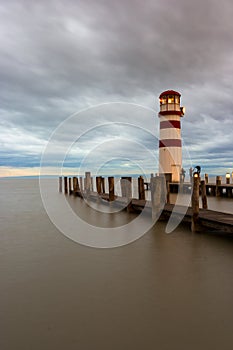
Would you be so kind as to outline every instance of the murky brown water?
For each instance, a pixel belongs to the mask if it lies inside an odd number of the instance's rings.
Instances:
[[[233,281],[232,277],[233,265],[233,239],[204,234],[191,234],[188,226],[181,226],[171,235],[164,234],[164,223],[159,223],[140,239],[129,245],[113,249],[97,249],[85,247],[73,242],[61,234],[50,221],[42,205],[37,180],[0,180],[0,307],[0,348],[4,350],[25,349],[41,350],[62,349],[76,350],[109,349],[176,349],[185,350],[232,349],[233,343],[232,325],[233,321]],[[82,207],[82,212],[85,216],[85,205],[76,197],[76,205]],[[124,213],[119,222],[125,222],[128,214]],[[225,201],[225,207],[232,206],[232,201]],[[97,220],[106,220],[100,213]],[[91,216],[91,210],[87,209],[87,215]]]

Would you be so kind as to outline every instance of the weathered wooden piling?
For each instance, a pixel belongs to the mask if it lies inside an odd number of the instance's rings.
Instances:
[[[180,183],[178,185],[178,191],[179,193],[183,193],[184,191],[184,181],[180,181]]]
[[[62,177],[59,177],[59,192],[62,192]]]
[[[126,197],[127,199],[127,210],[128,212],[132,212],[133,211],[132,206],[132,177],[122,177],[120,183],[121,183],[121,187],[122,197]]]
[[[125,182],[125,178],[122,177],[120,180],[121,194],[122,197],[126,197],[126,193]]]
[[[168,181],[166,181],[166,203],[169,204],[170,204],[170,182]]]
[[[102,191],[103,195],[105,192],[105,178],[103,177],[101,177],[101,181]]]
[[[198,221],[199,213],[199,186],[200,180],[199,176],[194,176],[193,178],[193,182],[192,201],[192,214],[191,231],[193,232],[197,232],[199,229]]]
[[[132,198],[132,177],[122,177],[121,180],[121,187],[122,197]]]
[[[210,188],[210,195],[215,196],[216,196],[216,185],[211,187]]]
[[[138,179],[138,196],[139,200],[145,200],[145,191],[144,184],[144,180],[142,176],[141,175]]]
[[[227,173],[226,176],[226,184],[230,184],[230,173]]]
[[[73,191],[74,193],[77,192],[77,178],[75,177],[73,177]]]
[[[83,185],[83,179],[81,176],[79,179],[80,185],[80,190],[82,194],[84,190]]]
[[[64,193],[67,194],[68,192],[68,185],[67,178],[65,175],[64,180]]]
[[[108,177],[108,181],[109,193],[109,201],[114,201],[115,197],[114,190],[114,177]]]
[[[160,215],[165,204],[166,198],[166,182],[164,177],[162,176],[151,177],[151,193],[152,213],[152,219],[155,223],[157,221]]]
[[[203,180],[201,182],[201,190],[202,204],[202,208],[204,209],[208,209],[207,201],[206,188],[206,182],[207,181]]]
[[[73,177],[73,190],[74,194],[78,192],[79,191],[80,191],[78,180],[78,178],[77,177]]]
[[[126,184],[125,182],[126,188],[126,197],[130,199],[132,198],[132,177],[127,177],[126,180]]]
[[[221,195],[222,189],[219,187],[221,184],[222,177],[221,176],[217,176],[216,179],[216,197],[219,197]]]
[[[226,194],[227,198],[231,198],[232,196],[232,188],[226,188]]]
[[[209,180],[209,178],[208,174],[205,174],[205,183],[208,184]]]
[[[102,185],[101,187],[102,181],[100,176],[97,176],[96,179],[96,190],[98,194],[101,194],[101,189]]]
[[[85,172],[85,189],[86,193],[90,193],[91,189],[91,173],[89,172]]]
[[[68,190],[70,195],[72,192],[72,188],[71,179],[70,176],[68,180],[69,189]]]

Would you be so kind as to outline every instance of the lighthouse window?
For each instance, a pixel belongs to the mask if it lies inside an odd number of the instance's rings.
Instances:
[[[160,100],[160,102],[162,105],[167,103],[166,98],[167,97],[162,97]]]
[[[168,98],[168,103],[174,103],[174,96],[173,95],[169,95]]]
[[[180,97],[179,96],[175,96],[175,103],[178,104],[180,103]]]

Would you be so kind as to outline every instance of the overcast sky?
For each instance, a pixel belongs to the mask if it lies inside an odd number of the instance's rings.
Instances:
[[[76,171],[81,163],[92,170],[101,169],[109,173],[142,171],[147,172],[156,171],[157,167],[159,93],[171,88],[182,93],[182,103],[186,108],[186,114],[182,121],[182,133],[184,144],[184,166],[187,171],[190,165],[201,165],[204,173],[223,174],[228,171],[233,171],[232,147],[233,133],[233,0],[215,0],[131,0],[117,1],[109,0],[17,1],[0,1],[0,113],[1,147],[0,168],[1,176],[38,174],[42,152],[55,129],[59,131],[54,137],[54,154],[47,159],[47,171],[52,173],[52,167],[60,150],[66,148],[67,156],[63,163],[67,171]],[[79,112],[72,118],[66,118]]]

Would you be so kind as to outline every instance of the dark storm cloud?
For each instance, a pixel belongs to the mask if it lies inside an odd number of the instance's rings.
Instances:
[[[0,107],[1,149],[7,152],[12,148],[23,156],[27,153],[25,149],[30,147],[38,156],[51,132],[69,115],[83,108],[106,101],[127,101],[143,104],[158,111],[158,102],[157,98],[161,91],[170,88],[181,91],[184,104],[187,106],[187,115],[183,121],[183,137],[192,157],[199,158],[204,163],[208,163],[209,154],[214,148],[222,150],[214,154],[223,154],[232,149],[233,130],[232,125],[233,104],[232,100],[233,48],[231,44],[233,28],[233,2],[228,0],[223,3],[215,0],[193,1],[180,0],[139,1],[42,1],[34,2],[21,0],[0,3],[0,36],[1,40],[0,71]],[[216,167],[220,160],[218,155],[218,160],[211,159],[212,166]],[[155,120],[149,117],[144,120],[147,126]],[[90,127],[88,117],[82,128]],[[127,121],[134,123],[134,116],[129,116]],[[153,149],[153,144],[145,143],[149,148]]]

